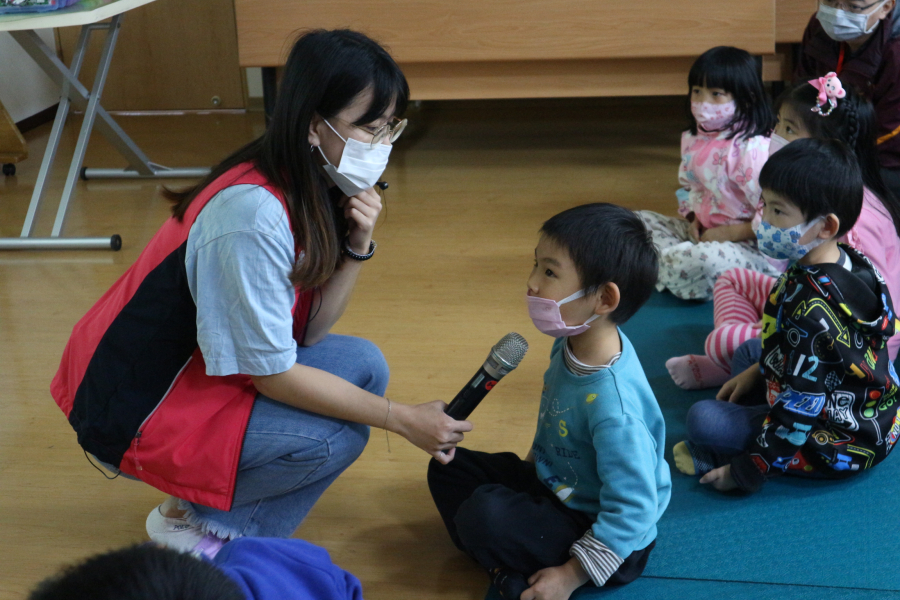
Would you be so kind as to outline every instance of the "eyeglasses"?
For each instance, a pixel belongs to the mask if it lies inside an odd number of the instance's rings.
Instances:
[[[867,11],[874,6],[884,4],[885,0],[879,0],[863,6],[855,5],[845,1],[831,0],[821,0],[821,3],[829,7],[847,11],[856,14],[866,14]]]
[[[361,130],[372,136],[370,143],[370,148],[375,148],[386,140],[392,143],[396,141],[407,126],[407,119],[400,119],[394,116],[392,121],[376,129],[371,127],[361,126],[340,119],[336,119],[346,124]]]

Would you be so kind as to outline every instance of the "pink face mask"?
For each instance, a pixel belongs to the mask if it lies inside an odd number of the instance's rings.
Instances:
[[[538,330],[555,338],[577,335],[589,329],[589,324],[600,316],[595,314],[584,323],[577,326],[568,326],[562,318],[559,307],[564,304],[580,298],[584,296],[584,290],[581,290],[559,301],[531,296],[526,296],[530,317]]]
[[[769,147],[768,154],[770,157],[776,152],[787,145],[788,145],[789,141],[782,137],[777,134],[773,133],[770,138],[770,142]]]
[[[736,109],[736,105],[733,100],[723,104],[717,104],[705,102],[691,102],[691,112],[698,124],[704,131],[713,132],[721,130],[731,123],[734,117]]]

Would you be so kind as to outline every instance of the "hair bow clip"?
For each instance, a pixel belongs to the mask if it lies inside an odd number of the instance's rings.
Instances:
[[[835,72],[829,72],[823,77],[811,80],[808,82],[819,91],[817,98],[817,104],[810,110],[822,116],[828,116],[837,105],[837,99],[846,97],[846,91],[843,89],[842,84]],[[827,108],[823,109],[827,104]]]

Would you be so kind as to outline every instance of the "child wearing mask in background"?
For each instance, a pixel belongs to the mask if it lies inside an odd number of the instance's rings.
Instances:
[[[897,327],[889,293],[883,279],[863,254],[837,241],[855,224],[863,205],[863,182],[854,153],[840,141],[811,139],[796,140],[772,155],[761,172],[764,212],[757,234],[761,249],[772,258],[791,262],[767,298],[763,320],[762,353],[759,362],[725,383],[715,400],[703,400],[693,405],[687,415],[687,439],[672,448],[677,469],[688,475],[702,475],[700,481],[724,492],[735,488],[754,493],[771,477],[782,474],[813,478],[845,478],[877,465],[888,456],[900,433],[897,375],[887,353],[886,343]]]
[[[860,167],[864,184],[863,208],[857,222],[840,240],[866,255],[884,278],[892,297],[900,297],[900,202],[886,187],[880,175],[875,140],[875,115],[871,103],[855,88],[844,89],[836,76],[809,81],[785,93],[778,103],[778,123],[771,139],[770,150],[774,152],[798,138],[838,139],[853,149]],[[726,271],[716,282],[713,295],[715,328],[707,338],[704,355],[687,355],[670,358],[666,365],[675,383],[686,390],[718,386],[759,359],[761,320],[767,296],[776,282],[774,277],[742,268]],[[900,336],[893,336],[888,343],[889,357],[894,361],[900,347]]]
[[[896,0],[820,0],[817,12],[812,16],[803,36],[800,57],[794,75],[794,82],[798,83],[823,76],[829,72],[835,72],[845,84],[857,87],[870,99],[874,106],[877,120],[876,136],[878,147],[878,155],[884,181],[894,194],[900,198],[900,17],[896,8]]]
[[[679,298],[704,300],[711,298],[715,279],[728,268],[741,267],[776,275],[777,271],[757,249],[752,223],[758,212],[759,195],[758,174],[768,155],[769,137],[775,120],[754,58],[743,49],[721,46],[707,51],[696,60],[689,73],[690,128],[683,133],[681,146],[682,162],[679,171],[678,212],[683,218],[668,217],[651,211],[639,211],[661,253],[657,290],[667,289]]]

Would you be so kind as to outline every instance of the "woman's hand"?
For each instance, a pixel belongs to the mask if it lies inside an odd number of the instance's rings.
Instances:
[[[588,581],[588,576],[576,558],[572,558],[561,566],[542,569],[533,574],[528,580],[530,587],[522,593],[520,600],[567,600],[576,589]]]
[[[738,487],[731,474],[731,470],[730,465],[725,465],[709,472],[700,479],[700,484],[711,484],[716,490],[724,492],[732,490]]]
[[[458,421],[445,414],[444,410],[447,405],[440,400],[427,403],[414,405],[395,404],[395,416],[390,418],[387,428],[401,435],[413,444],[431,455],[442,464],[447,464],[454,458],[456,445],[464,439],[463,433],[473,430],[473,425],[468,421]]]
[[[762,375],[758,364],[754,364],[744,371],[731,379],[725,383],[717,394],[716,398],[720,400],[726,400],[730,402],[735,402],[750,392],[756,384],[758,380]]]
[[[340,204],[349,225],[348,236],[348,242],[350,249],[359,254],[368,254],[371,239],[375,224],[382,208],[381,198],[374,188],[370,188],[352,197],[345,197]]]

